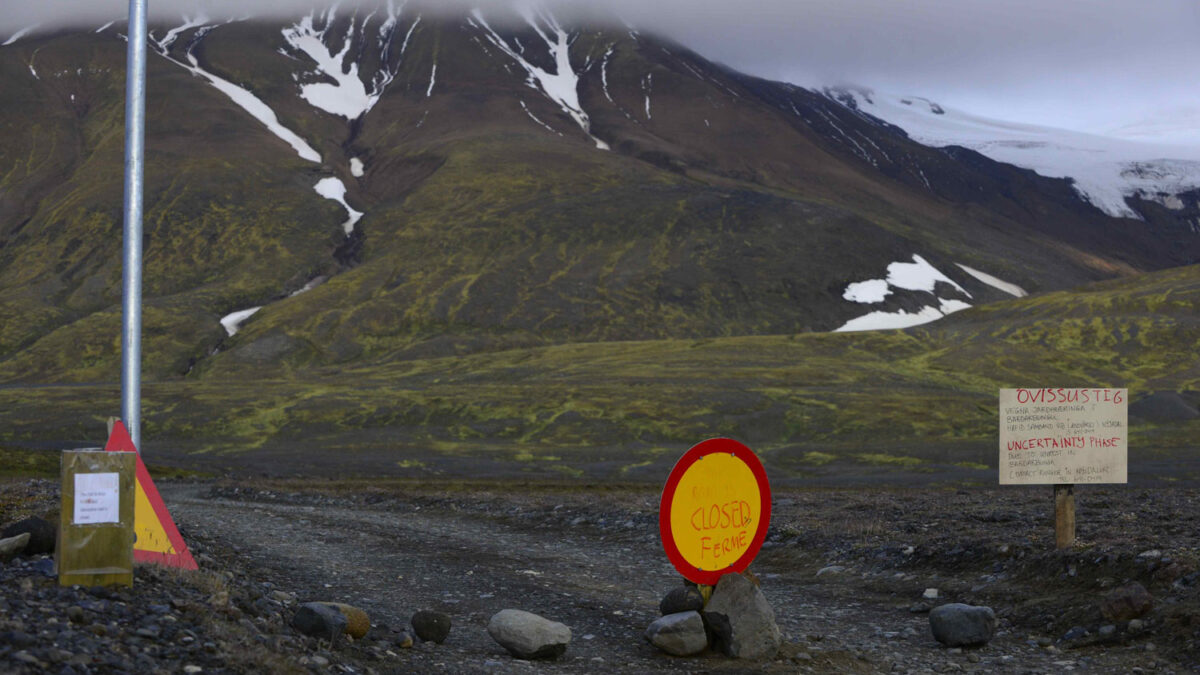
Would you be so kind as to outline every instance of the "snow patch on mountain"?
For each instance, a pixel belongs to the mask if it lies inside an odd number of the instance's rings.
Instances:
[[[391,64],[391,47],[401,15],[401,8],[391,0],[383,6],[386,16],[377,31],[375,40],[380,52],[380,67],[370,78],[370,84],[364,83],[357,61],[346,62],[360,36],[366,43],[368,26],[377,12],[372,12],[359,21],[356,15],[352,18],[342,39],[342,48],[335,53],[327,43],[333,41],[329,32],[334,22],[338,8],[336,4],[319,14],[315,10],[281,32],[293,51],[310,58],[315,68],[301,75],[300,96],[314,107],[354,121],[374,107],[396,75],[398,64]],[[420,20],[418,15],[407,32],[400,50],[401,58]]]
[[[1026,291],[1018,285],[1004,281],[994,276],[959,263],[954,263],[961,269],[968,274],[985,284],[1016,297],[1024,297],[1028,295]]]
[[[160,53],[166,54],[172,45],[182,33],[193,28],[198,28],[208,23],[209,19],[204,14],[199,14],[194,18],[190,19],[185,16],[183,24],[174,28],[169,29],[161,40],[155,39],[153,30],[148,32],[148,38],[158,49]]]
[[[5,42],[0,43],[0,46],[8,46],[13,44],[23,37],[39,27],[41,24],[35,24],[33,25],[19,30],[8,38]]]
[[[350,170],[352,175],[357,178],[364,176],[364,164],[360,158],[355,157],[349,160]]]
[[[848,285],[843,295],[844,299],[853,302],[868,304],[883,302],[892,292],[886,279],[872,279],[861,282],[855,282]]]
[[[965,289],[942,273],[920,256],[913,254],[913,262],[893,262],[887,268],[888,272],[887,283],[891,286],[903,289],[933,293],[937,282],[944,282],[956,288],[968,297],[973,297]]]
[[[242,323],[243,323],[263,307],[260,306],[250,308],[233,312],[221,318],[220,323],[226,331],[228,337],[234,336],[239,330]]]
[[[522,108],[533,121],[552,133],[562,136],[562,133],[555,130],[537,117],[529,110],[525,102],[521,99],[520,104]]]
[[[317,193],[326,198],[340,203],[347,212],[348,218],[342,226],[347,237],[352,233],[356,224],[364,214],[350,207],[345,200],[346,188],[343,182],[335,177],[327,177],[320,180],[314,187]]]
[[[104,31],[113,25],[116,21],[110,21],[97,29],[94,33],[100,33]]]
[[[870,330],[884,330],[901,329],[933,322],[950,314],[971,307],[967,303],[956,300],[947,300],[939,298],[939,307],[926,306],[916,313],[911,313],[901,310],[894,312],[886,312],[878,311],[850,320],[833,332],[852,332]]]
[[[967,147],[995,160],[1034,170],[1043,176],[1073,179],[1076,193],[1099,209],[1112,216],[1142,219],[1140,215],[1126,203],[1125,198],[1135,196],[1152,199],[1200,188],[1200,143],[1171,145],[1095,135],[1055,128],[1001,121],[958,111],[919,97],[899,97],[858,88],[825,88],[823,94],[856,113],[869,115],[900,127],[915,141],[935,147],[954,145]]]
[[[275,135],[290,145],[302,159],[318,163],[322,162],[320,155],[300,137],[282,125],[271,108],[247,90],[203,69],[193,53],[194,46],[215,26],[204,26],[205,19],[189,19],[184,16],[184,24],[169,31],[162,40],[156,40],[150,35],[150,43],[162,57],[197,76],[204,79],[265,126]],[[168,50],[180,33],[192,28],[198,28],[197,33],[186,52],[187,64],[171,57]]]
[[[516,62],[526,71],[529,85],[538,87],[549,98],[560,106],[596,144],[597,148],[608,150],[607,144],[591,135],[589,118],[579,102],[578,91],[579,75],[572,69],[569,56],[570,40],[568,34],[551,14],[543,9],[534,9],[526,6],[521,8],[522,18],[543,41],[555,65],[553,73],[534,65],[527,60],[490,26],[479,9],[473,10],[467,21],[477,29],[482,31],[485,39]]]
[[[336,9],[335,5],[329,8],[322,16],[326,28],[319,30],[314,27],[315,12],[303,17],[298,23],[283,30],[282,34],[291,47],[309,57],[316,64],[313,74],[322,79],[331,78],[334,82],[320,81],[300,85],[300,95],[305,101],[322,110],[354,121],[373,106],[377,99],[371,95],[358,75],[358,64],[352,61],[347,69],[343,64],[352,45],[356,26],[354,22],[350,23],[341,51],[334,53],[325,44],[326,31],[333,21]]]
[[[298,154],[303,159],[317,163],[321,162],[320,154],[296,134],[282,125],[272,109],[261,100],[248,91],[201,68],[195,56],[189,50],[187,57],[191,66],[189,70],[209,81],[211,85],[223,93],[252,116],[263,124],[275,135],[289,144]],[[178,64],[186,68],[185,64]]]
[[[867,304],[882,303],[894,288],[931,293],[938,306],[927,306],[915,313],[899,310],[895,312],[876,311],[853,319],[834,331],[838,332],[905,328],[930,322],[972,305],[957,299],[946,299],[934,295],[938,283],[948,284],[968,297],[972,297],[970,293],[940,271],[919,255],[914,254],[911,262],[898,261],[888,265],[886,279],[872,279],[848,284],[842,298],[852,302]]]
[[[432,67],[429,85],[426,94],[427,98],[431,97],[434,86],[436,81],[437,63],[435,62]]]

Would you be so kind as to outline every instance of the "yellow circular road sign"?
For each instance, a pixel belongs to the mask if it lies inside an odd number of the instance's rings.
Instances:
[[[690,449],[673,469],[663,493],[660,508],[660,528],[665,549],[674,566],[687,578],[698,583],[713,584],[725,573],[744,571],[757,553],[765,537],[770,515],[770,493],[764,469],[754,453],[738,442],[728,439],[711,439]]]

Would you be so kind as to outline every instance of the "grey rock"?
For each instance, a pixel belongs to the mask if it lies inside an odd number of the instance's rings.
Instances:
[[[682,612],[703,610],[705,600],[697,588],[692,586],[680,586],[670,591],[662,600],[659,607],[661,615],[665,616]]]
[[[1100,609],[1103,616],[1110,621],[1128,621],[1142,616],[1151,610],[1154,605],[1154,597],[1139,583],[1135,582],[1115,589],[1105,596],[1100,605]]]
[[[77,605],[68,607],[66,613],[69,620],[74,623],[82,623],[85,619],[85,614],[83,608]]]
[[[564,624],[552,621],[532,613],[516,609],[505,609],[492,616],[487,627],[488,634],[515,657],[523,659],[556,658],[564,653],[571,639],[571,630]]]
[[[1134,635],[1139,634],[1144,631],[1145,625],[1143,620],[1139,619],[1130,620],[1127,627],[1128,632]]]
[[[1080,640],[1090,635],[1089,631],[1085,628],[1081,626],[1074,626],[1063,635],[1062,640],[1068,642]]]
[[[306,635],[332,640],[346,630],[347,618],[341,612],[325,603],[309,602],[300,606],[291,620],[292,627]]]
[[[666,653],[678,656],[687,656],[702,652],[709,644],[703,620],[699,612],[692,610],[663,616],[651,623],[644,633],[645,640]]]
[[[997,620],[994,611],[988,607],[967,605],[960,603],[951,603],[934,608],[929,615],[930,626],[934,637],[937,641],[950,647],[969,646],[986,644],[995,634]]]
[[[17,556],[24,552],[31,537],[30,533],[26,532],[16,536],[0,539],[0,563],[7,563]]]
[[[720,578],[702,614],[705,624],[714,634],[714,647],[731,657],[750,659],[766,659],[775,657],[782,643],[782,636],[776,623],[773,610],[758,587],[741,574],[726,574]]]
[[[1112,638],[1116,633],[1116,625],[1109,625],[1101,626],[1098,631],[1099,638],[1107,639]]]
[[[57,530],[55,525],[41,518],[35,517],[30,517],[8,525],[0,534],[0,538],[9,538],[18,536],[26,533],[30,534],[30,539],[24,550],[23,554],[29,556],[54,553],[55,549]]]
[[[48,577],[52,577],[56,576],[55,561],[51,558],[43,558],[36,561],[30,566],[34,571]]]
[[[411,620],[414,631],[420,639],[442,644],[448,636],[451,628],[451,617],[446,613],[430,610],[422,610],[415,613]]]

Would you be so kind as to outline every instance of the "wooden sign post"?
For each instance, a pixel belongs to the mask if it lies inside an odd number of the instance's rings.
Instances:
[[[1075,511],[1074,484],[1056,484],[1054,488],[1055,508],[1055,524],[1056,546],[1060,549],[1071,548],[1075,542]]]
[[[1128,390],[1103,388],[1029,388],[1031,389],[1000,389],[999,484],[1052,484],[1054,488],[1056,546],[1060,549],[1071,548],[1075,542],[1075,499],[1074,488],[1076,484],[1127,483],[1128,429]]]

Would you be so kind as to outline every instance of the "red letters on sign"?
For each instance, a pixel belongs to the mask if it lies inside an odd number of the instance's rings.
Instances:
[[[747,526],[752,520],[750,506],[746,501],[732,501],[721,504],[713,504],[707,507],[702,507],[693,512],[690,522],[693,528],[698,531],[703,531],[721,528],[741,528]]]
[[[1077,389],[1057,388],[1025,389],[1017,388],[1017,403],[1041,403],[1045,404],[1060,403],[1110,403],[1118,405],[1124,401],[1121,390],[1111,389]]]

